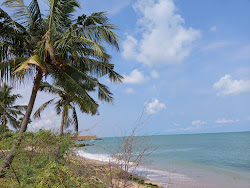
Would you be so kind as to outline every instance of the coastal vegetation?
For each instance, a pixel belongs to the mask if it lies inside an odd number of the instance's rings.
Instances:
[[[99,99],[110,103],[113,99],[112,94],[106,86],[99,82],[98,78],[108,76],[111,82],[121,82],[121,77],[118,73],[114,71],[114,65],[110,63],[111,56],[106,52],[105,47],[101,44],[107,44],[119,50],[117,36],[112,30],[117,28],[110,23],[104,12],[93,13],[89,16],[84,14],[74,19],[73,12],[80,6],[76,0],[56,0],[48,0],[48,14],[43,17],[37,0],[32,0],[27,7],[22,0],[7,0],[2,4],[10,9],[14,16],[12,17],[0,7],[0,38],[1,42],[0,49],[0,59],[1,81],[15,84],[25,83],[28,79],[34,79],[32,91],[25,115],[21,123],[18,136],[9,153],[5,156],[3,164],[0,167],[0,172],[2,177],[6,168],[10,167],[15,155],[15,152],[21,143],[23,133],[26,131],[42,79],[48,78],[59,87],[63,88],[69,93],[73,93],[77,95],[78,100],[82,100],[87,104],[92,104],[87,106],[90,111],[93,106],[97,107],[97,103],[91,98],[84,85],[88,84],[97,89]]]
[[[128,174],[126,186],[123,184],[125,177],[125,173],[120,171],[120,168],[113,166],[111,171],[109,164],[100,163],[96,163],[83,158],[79,158],[74,154],[74,150],[81,145],[75,143],[71,138],[72,134],[66,134],[62,135],[45,130],[41,130],[38,132],[24,132],[21,144],[16,152],[16,156],[10,168],[6,169],[6,173],[4,178],[0,178],[0,184],[2,188],[17,187],[82,187],[86,188],[101,187],[99,188],[118,187],[116,185],[120,185],[119,187],[129,187],[133,185],[138,185],[141,187],[160,187],[133,174]],[[0,136],[0,157],[3,158],[7,153],[14,141],[13,139],[18,137],[18,133],[11,131]]]

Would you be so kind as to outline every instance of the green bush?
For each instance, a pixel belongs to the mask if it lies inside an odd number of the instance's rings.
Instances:
[[[26,132],[23,136],[22,144],[17,151],[13,162],[11,168],[7,169],[6,173],[5,178],[0,179],[0,185],[4,187],[25,187],[23,188],[40,187],[73,187],[107,187],[102,182],[91,179],[91,181],[78,172],[79,166],[70,160],[70,148],[76,145],[70,138],[71,135],[59,135],[50,131],[40,130],[38,133]],[[2,137],[2,140],[0,142],[0,149],[5,149],[12,145],[17,137],[17,134],[15,134],[10,137]],[[5,143],[7,145],[3,147]]]

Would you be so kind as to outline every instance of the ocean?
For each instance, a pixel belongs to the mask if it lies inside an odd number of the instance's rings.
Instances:
[[[240,132],[238,133],[219,133],[197,134],[175,135],[165,135],[151,136],[147,142],[151,141],[151,150],[146,157],[146,160],[133,172],[143,176],[144,176],[153,181],[160,183],[165,187],[191,187],[224,188],[250,188],[250,132]],[[102,140],[90,141],[84,142],[88,144],[94,144],[94,146],[79,149],[78,154],[83,157],[108,162],[111,158],[111,150],[115,151],[119,144],[119,138],[113,137],[109,137]]]

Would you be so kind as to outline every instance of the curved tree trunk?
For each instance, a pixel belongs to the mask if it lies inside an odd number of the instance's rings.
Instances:
[[[75,131],[78,135],[78,123],[75,127]]]
[[[63,133],[64,124],[65,118],[65,106],[63,106],[62,117],[60,131],[60,135],[64,134]]]
[[[15,155],[15,151],[21,143],[21,137],[23,133],[27,130],[27,127],[30,117],[34,104],[39,87],[42,79],[42,74],[43,74],[39,69],[38,72],[34,80],[34,82],[32,92],[27,109],[20,128],[19,133],[18,139],[17,139],[15,144],[12,147],[10,151],[7,156],[3,159],[4,164],[0,166],[0,177],[4,177],[5,173],[4,174],[4,170],[10,166],[13,160]]]

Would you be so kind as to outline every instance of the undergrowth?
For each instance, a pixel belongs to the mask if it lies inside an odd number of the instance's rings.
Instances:
[[[86,188],[99,187],[108,187],[98,178],[92,178],[93,174],[89,172],[87,166],[80,165],[70,159],[70,150],[75,144],[70,138],[71,135],[59,135],[50,131],[41,130],[36,133],[30,132],[24,133],[21,145],[16,152],[14,160],[10,168],[5,171],[5,177],[0,179],[0,184],[2,188],[17,187],[31,188],[32,187],[41,187],[45,188],[56,187],[82,187]],[[8,152],[2,152],[2,150],[10,149],[17,135],[13,133],[5,134],[0,136],[0,155],[2,159]],[[1,159],[1,164],[4,162]]]

